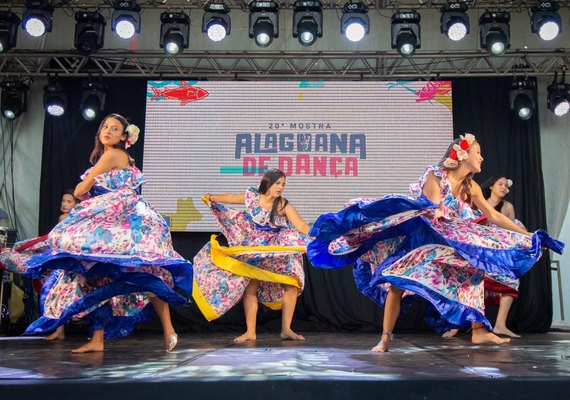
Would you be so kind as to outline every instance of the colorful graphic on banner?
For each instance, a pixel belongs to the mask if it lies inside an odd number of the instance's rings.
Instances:
[[[308,222],[323,212],[337,210],[353,197],[376,197],[393,192],[407,193],[409,184],[418,178],[426,165],[438,161],[452,138],[451,82],[228,82],[148,81],[143,173],[148,181],[143,190],[144,196],[162,213],[170,218],[172,231],[216,231],[217,227],[200,199],[206,193],[241,193],[248,187],[258,185],[261,176],[270,168],[279,168],[289,177],[285,195]]]

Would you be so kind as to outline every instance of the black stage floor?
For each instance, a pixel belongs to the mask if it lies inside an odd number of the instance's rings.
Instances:
[[[162,335],[144,334],[107,342],[105,352],[75,355],[69,351],[86,340],[81,336],[68,336],[64,342],[46,342],[39,338],[0,337],[0,399],[34,400],[57,399],[87,400],[92,399],[265,399],[441,399],[570,399],[570,333],[528,334],[505,346],[471,346],[467,334],[451,340],[444,340],[433,334],[396,334],[391,351],[382,355],[368,351],[377,341],[379,335],[360,333],[308,333],[305,342],[280,341],[277,334],[259,334],[257,342],[238,345],[230,341],[235,335],[218,333],[194,335],[183,334],[175,351],[169,354],[163,352]]]

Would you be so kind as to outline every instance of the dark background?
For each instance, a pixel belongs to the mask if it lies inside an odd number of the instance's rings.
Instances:
[[[474,178],[480,183],[491,175],[504,174],[515,182],[507,199],[514,204],[517,217],[531,230],[546,228],[544,189],[541,161],[540,132],[537,114],[527,121],[518,120],[510,110],[509,93],[512,78],[461,78],[453,81],[453,119],[455,136],[467,132],[475,134],[482,148],[484,160],[483,172]],[[145,118],[146,79],[108,79],[103,82],[109,87],[104,113],[93,122],[83,121],[78,109],[70,109],[63,117],[55,118],[46,114],[42,164],[39,232],[44,235],[56,224],[59,213],[61,194],[78,183],[80,175],[90,166],[88,159],[94,143],[94,137],[102,117],[110,113],[119,113],[143,129]],[[316,269],[305,262],[306,287],[298,303],[292,328],[301,331],[367,330],[379,331],[382,320],[382,310],[356,290],[350,266],[336,271]],[[509,316],[509,327],[522,332],[546,332],[550,326],[552,317],[552,296],[548,252],[521,280],[520,297],[515,303]],[[241,304],[216,321],[208,324],[192,302],[171,312],[178,331],[241,331],[246,327]],[[203,233],[173,233],[174,248],[184,257],[190,260],[209,239],[211,232]],[[423,299],[417,298],[397,323],[396,330],[426,330],[423,320]],[[257,330],[279,332],[281,314],[260,306]],[[82,80],[76,79],[61,80],[69,97],[68,104],[79,104]],[[140,169],[143,165],[144,129],[137,144],[128,150]],[[160,324],[156,320],[138,329],[160,329]],[[489,306],[487,311],[492,323],[497,309]],[[441,154],[433,154],[434,162],[440,159]]]

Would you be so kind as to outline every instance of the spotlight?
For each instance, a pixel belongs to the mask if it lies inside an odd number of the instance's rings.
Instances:
[[[547,105],[548,109],[553,112],[557,116],[562,116],[567,114],[570,108],[570,85],[563,81],[561,82],[554,82],[548,86]]]
[[[190,20],[187,14],[183,12],[176,13],[167,11],[161,14],[160,46],[160,47],[165,49],[165,52],[170,55],[177,55],[189,46],[189,36]]]
[[[27,96],[28,86],[23,83],[23,82],[15,80],[7,80],[0,83],[0,87],[2,91],[0,98],[0,107],[2,115],[5,119],[12,120],[16,119],[19,116],[26,111],[27,105]]]
[[[421,47],[420,14],[413,10],[402,12],[398,10],[392,16],[391,21],[391,47],[397,50],[400,55],[406,58],[410,57],[415,53],[416,49]]]
[[[106,91],[106,87],[99,83],[89,82],[83,86],[81,95],[80,108],[81,113],[84,119],[90,121],[95,119],[99,113],[103,111],[105,105]]]
[[[16,45],[18,27],[21,21],[19,17],[15,14],[9,11],[0,11],[0,53],[4,53],[8,51]]]
[[[256,44],[261,47],[267,47],[272,43],[273,39],[279,37],[279,11],[278,4],[274,1],[254,1],[250,4],[249,25],[249,37],[254,39]]]
[[[231,28],[231,21],[229,15],[230,9],[222,2],[211,2],[204,7],[205,11],[202,22],[202,32],[206,33],[210,40],[217,42],[223,40],[226,36],[230,34]]]
[[[542,2],[532,8],[531,27],[531,31],[539,36],[543,40],[548,41],[557,37],[561,30],[561,17],[557,11],[560,9],[558,2],[554,1]]]
[[[112,16],[112,29],[121,39],[129,39],[133,37],[135,33],[139,33],[141,28],[140,7],[134,0],[119,0],[115,2],[114,9]]]
[[[88,55],[97,51],[104,46],[104,29],[106,24],[103,16],[97,12],[91,12],[82,11],[75,13],[75,21],[76,19],[74,45],[81,54]]]
[[[510,13],[506,11],[487,11],[479,18],[481,48],[483,48],[491,54],[496,56],[504,54],[507,49],[510,48],[510,27],[509,23],[510,19]]]
[[[297,38],[302,46],[311,46],[317,39],[317,37],[322,37],[323,31],[323,23],[322,4],[320,0],[296,0],[293,5],[294,9],[293,20],[293,37]]]
[[[368,7],[364,3],[358,2],[359,3],[347,2],[343,8],[343,14],[341,18],[341,34],[345,35],[347,39],[353,42],[357,42],[363,39],[365,35],[369,34],[369,26]]]
[[[523,120],[527,120],[531,118],[535,109],[534,86],[532,82],[525,79],[514,79],[509,93],[511,110],[514,110],[519,119]]]
[[[44,88],[44,94],[43,99],[44,103],[44,107],[46,111],[49,115],[57,117],[61,116],[65,113],[67,106],[67,97],[65,93],[58,82],[52,79]]]
[[[457,41],[461,40],[470,32],[470,27],[469,18],[467,14],[468,6],[464,3],[453,2],[451,3],[446,3],[441,10],[442,13],[441,18],[441,33],[444,33],[450,40]]]
[[[52,28],[52,20],[53,8],[48,4],[48,0],[26,0],[26,8],[23,14],[23,29],[29,34],[34,37],[41,37],[47,32],[51,32]]]

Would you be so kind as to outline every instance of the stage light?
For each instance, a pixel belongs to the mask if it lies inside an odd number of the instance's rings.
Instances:
[[[267,47],[272,43],[273,39],[279,37],[279,11],[278,4],[273,1],[254,1],[250,3],[249,26],[249,37],[254,39],[256,44],[261,47]]]
[[[557,116],[563,116],[567,114],[570,109],[570,85],[564,82],[556,82],[556,81],[549,85],[547,89],[548,93],[547,98],[547,108]]]
[[[521,120],[527,120],[531,118],[534,112],[536,105],[534,94],[534,86],[532,82],[525,79],[515,78],[513,81],[509,94],[510,100],[510,107]]]
[[[298,0],[294,2],[293,27],[293,37],[297,38],[302,46],[310,46],[315,43],[318,37],[322,37],[323,31],[323,24],[322,3],[318,0]]]
[[[48,0],[26,0],[26,8],[23,14],[23,29],[29,34],[34,37],[41,37],[47,32],[51,32],[52,28],[52,21],[53,7],[49,6]]]
[[[506,11],[487,11],[479,18],[480,36],[481,47],[491,54],[496,56],[504,54],[507,49],[510,48],[510,27],[509,23],[510,19],[510,13]]]
[[[357,42],[363,39],[365,35],[369,35],[369,27],[368,6],[360,2],[347,2],[343,8],[343,14],[341,18],[341,34],[345,35],[347,39],[353,42]]]
[[[554,1],[542,2],[532,8],[531,27],[531,31],[539,36],[543,40],[548,41],[557,37],[561,30],[561,17],[557,11],[560,9],[558,2]]]
[[[17,37],[18,27],[20,23],[20,19],[17,15],[12,12],[8,11],[0,11],[0,53],[4,53],[7,52],[16,45]]]
[[[397,50],[400,55],[406,58],[410,57],[415,53],[416,49],[421,47],[421,43],[420,14],[414,11],[404,11],[402,12],[398,10],[392,16],[391,21],[391,47]]]
[[[469,35],[470,27],[469,18],[467,14],[468,7],[465,3],[451,2],[443,6],[441,10],[441,33],[444,33],[450,40],[457,41],[462,40],[468,33]]]
[[[81,54],[88,55],[98,51],[104,45],[104,29],[106,24],[103,16],[97,12],[91,12],[81,11],[75,13],[75,21],[76,19],[74,45]]]
[[[44,94],[43,99],[44,103],[44,107],[46,111],[49,115],[57,117],[61,116],[65,113],[67,106],[67,97],[65,93],[62,89],[60,85],[57,81],[52,79],[44,88]]]
[[[135,33],[139,33],[141,28],[140,7],[134,0],[119,0],[115,2],[114,9],[112,16],[112,29],[121,39],[129,39],[133,37]]]
[[[226,36],[230,34],[231,28],[231,20],[228,14],[230,11],[229,7],[222,2],[213,2],[206,5],[204,9],[205,11],[202,21],[202,32],[206,33],[210,40],[217,42],[223,40]]]
[[[16,119],[19,116],[26,111],[27,105],[27,96],[28,86],[22,82],[17,80],[4,80],[0,85],[2,92],[0,96],[0,107],[2,115],[5,119],[12,120]]]
[[[164,48],[165,52],[170,55],[177,55],[189,46],[189,37],[190,19],[186,13],[182,12],[167,12],[161,14],[160,48]]]
[[[103,110],[105,105],[106,91],[106,87],[99,83],[93,82],[89,82],[83,86],[81,95],[80,108],[81,113],[84,119],[90,121],[95,119]]]

